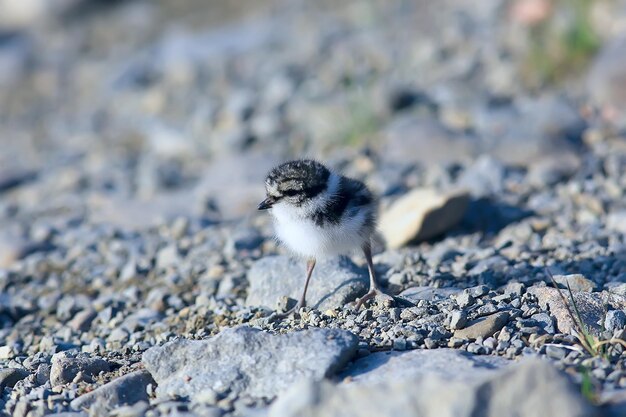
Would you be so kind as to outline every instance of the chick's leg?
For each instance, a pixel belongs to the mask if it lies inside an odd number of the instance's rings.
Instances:
[[[294,313],[299,311],[299,309],[306,306],[306,295],[311,277],[316,263],[316,259],[309,259],[307,262],[307,267],[306,278],[304,287],[303,292],[299,301],[294,307],[283,313],[277,314],[276,318],[283,318],[288,316]]]
[[[370,289],[368,293],[356,300],[355,306],[357,310],[367,301],[377,297],[381,299],[385,305],[393,306],[394,298],[384,293],[380,287],[377,281],[372,258],[370,242],[368,242],[363,247],[363,252],[367,262],[370,281]]]

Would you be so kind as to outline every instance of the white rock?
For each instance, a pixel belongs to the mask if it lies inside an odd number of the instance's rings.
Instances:
[[[0,359],[11,359],[14,355],[14,353],[12,347],[8,346],[0,346]]]
[[[469,202],[469,194],[464,191],[453,191],[442,193],[432,189],[416,189],[401,197],[382,213],[379,228],[389,248],[398,248],[410,242],[428,239],[444,233],[460,221],[464,214]]]

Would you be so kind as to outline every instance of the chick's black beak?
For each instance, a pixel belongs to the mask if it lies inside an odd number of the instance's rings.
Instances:
[[[275,203],[275,199],[271,197],[267,197],[266,199],[261,202],[258,206],[258,210],[265,210],[271,208],[274,203]]]

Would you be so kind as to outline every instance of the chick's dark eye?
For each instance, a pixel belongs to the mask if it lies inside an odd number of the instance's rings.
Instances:
[[[299,191],[291,189],[290,189],[283,191],[283,195],[289,197],[297,195],[299,192]]]

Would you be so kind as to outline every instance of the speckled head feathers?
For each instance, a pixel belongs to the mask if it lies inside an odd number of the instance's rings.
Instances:
[[[283,163],[270,171],[266,178],[265,183],[268,198],[276,200],[284,199],[292,204],[301,204],[306,200],[314,197],[326,189],[330,172],[323,164],[312,160],[296,160]]]

